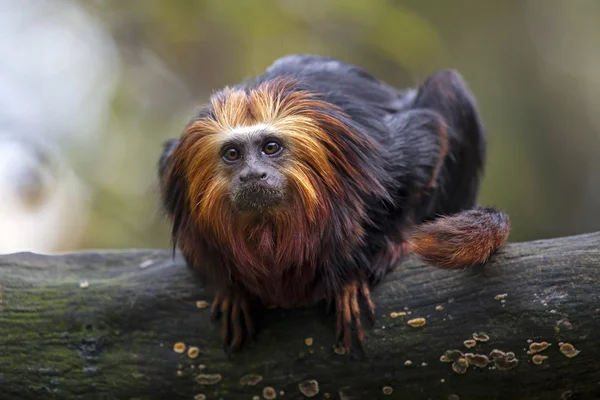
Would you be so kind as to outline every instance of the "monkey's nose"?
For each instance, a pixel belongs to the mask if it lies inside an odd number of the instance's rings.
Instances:
[[[265,171],[259,170],[249,170],[245,171],[242,171],[239,176],[239,180],[244,183],[247,182],[260,180],[264,180],[267,178],[267,174]]]

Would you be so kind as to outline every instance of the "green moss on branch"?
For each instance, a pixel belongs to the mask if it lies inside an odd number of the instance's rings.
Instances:
[[[302,399],[301,382],[318,381],[319,398],[371,399],[384,398],[447,398],[454,393],[462,398],[547,399],[569,395],[591,398],[598,394],[600,377],[600,274],[600,233],[508,245],[485,266],[466,271],[445,271],[423,266],[410,259],[372,292],[377,306],[377,324],[368,330],[367,359],[360,360],[333,352],[334,320],[319,307],[287,311],[269,310],[262,320],[257,344],[229,358],[221,349],[218,328],[210,322],[209,309],[196,307],[197,300],[211,300],[178,257],[174,262],[169,251],[92,252],[53,256],[18,254],[0,257],[0,399],[191,399],[202,393],[209,399],[246,399],[262,395],[264,387],[273,387],[279,398]],[[463,373],[457,373],[451,363],[440,362],[440,356],[448,349],[487,355],[491,361],[486,368],[471,366]],[[540,365],[532,362],[528,341],[547,341],[552,345],[539,354],[545,357]],[[467,349],[463,343],[475,332],[484,332],[491,338]],[[197,358],[173,351],[176,342],[201,349]],[[561,341],[570,343],[580,352],[571,359],[559,351]],[[492,362],[490,353],[495,349],[514,353],[516,367],[509,356]],[[239,383],[241,378],[250,374],[262,377],[255,385]],[[411,327],[406,321],[421,317],[427,320],[423,327]],[[308,336],[314,341],[309,347],[304,341]]]

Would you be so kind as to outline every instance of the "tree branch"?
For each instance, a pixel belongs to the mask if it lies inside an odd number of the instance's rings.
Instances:
[[[257,343],[230,357],[222,351],[218,324],[210,323],[209,308],[197,308],[197,300],[211,300],[178,256],[174,262],[169,251],[88,252],[51,256],[22,253],[0,257],[0,399],[191,399],[203,393],[207,399],[249,399],[273,388],[278,399],[304,399],[311,380],[318,382],[319,393],[313,398],[368,399],[449,399],[452,394],[461,399],[536,399],[597,398],[600,392],[600,233],[506,245],[487,265],[464,271],[447,271],[421,265],[417,260],[409,259],[372,292],[377,308],[377,323],[367,331],[366,360],[333,352],[335,320],[320,307],[287,311],[268,309],[261,321]],[[483,367],[474,367],[486,359],[468,356],[471,363],[465,373],[457,373],[466,366],[465,361],[442,362],[439,357],[449,350],[488,356],[495,349],[506,353]],[[177,341],[200,349],[196,359],[173,350]],[[535,365],[528,348],[536,342],[548,342],[551,346],[537,354]],[[468,349],[464,344],[477,331],[490,337]],[[414,318],[426,318],[423,327],[412,327],[406,322]],[[559,346],[560,342],[569,343],[579,352],[571,358],[568,345]],[[305,343],[305,338],[313,338],[311,347]],[[447,353],[451,359],[460,353]]]

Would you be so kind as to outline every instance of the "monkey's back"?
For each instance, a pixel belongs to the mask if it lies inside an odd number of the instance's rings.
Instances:
[[[474,100],[460,75],[453,71],[442,71],[431,77],[418,88],[397,89],[376,78],[361,68],[329,57],[302,54],[286,56],[277,60],[261,75],[243,86],[249,89],[269,80],[284,76],[299,81],[298,89],[318,93],[322,99],[341,108],[352,120],[358,133],[378,143],[382,148],[381,158],[372,162],[380,163],[388,176],[381,178],[393,200],[393,204],[388,204],[380,198],[375,197],[367,200],[372,225],[365,228],[369,235],[364,255],[371,260],[384,258],[383,265],[372,267],[373,273],[379,276],[397,261],[390,253],[399,253],[398,244],[402,242],[409,225],[433,219],[440,215],[449,215],[471,208],[475,205],[485,158],[485,132],[477,112]],[[434,116],[444,123],[443,132],[447,140],[444,149],[436,148],[420,138],[429,135],[427,121],[414,119],[418,115]],[[444,159],[437,172],[432,173],[434,158],[442,150]],[[417,189],[419,179],[424,183],[430,175],[434,175],[426,188]],[[417,201],[410,194],[416,190],[422,191]]]
[[[461,77],[455,71],[443,71],[432,77],[419,88],[397,89],[376,78],[361,68],[329,57],[304,54],[284,56],[272,63],[263,74],[243,86],[249,89],[269,80],[282,76],[294,78],[299,82],[298,88],[318,93],[324,100],[341,108],[356,122],[362,133],[379,143],[386,152],[381,156],[388,157],[385,161],[391,177],[387,182],[393,195],[400,201],[406,196],[401,187],[405,183],[398,170],[410,169],[400,154],[391,154],[387,151],[405,140],[399,136],[411,134],[406,130],[398,127],[398,119],[411,110],[427,110],[437,113],[446,123],[448,146],[446,159],[436,179],[436,191],[430,191],[431,200],[422,205],[417,221],[428,220],[440,214],[452,214],[471,207],[475,204],[486,153],[485,131],[477,113],[475,101]]]
[[[377,141],[385,145],[389,142],[393,133],[389,129],[387,121],[390,116],[408,107],[416,92],[412,89],[400,91],[379,80],[361,68],[329,57],[313,55],[298,54],[282,57],[271,64],[264,73],[251,81],[241,85],[250,90],[264,82],[281,77],[288,77],[294,79],[298,82],[297,89],[302,90],[308,90],[318,94],[324,100],[343,109],[362,129],[362,133],[370,136]]]

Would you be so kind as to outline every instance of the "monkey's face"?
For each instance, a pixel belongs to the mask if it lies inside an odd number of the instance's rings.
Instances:
[[[223,169],[229,180],[229,196],[234,207],[243,212],[264,212],[281,206],[285,202],[286,184],[286,176],[282,173],[289,155],[289,151],[284,144],[282,138],[273,133],[263,129],[250,127],[228,134],[220,149],[220,157]]]
[[[189,124],[182,140],[173,155],[175,161],[172,170],[174,175],[172,192],[181,196],[184,192],[189,202],[191,212],[198,223],[224,237],[229,233],[223,229],[227,221],[236,220],[240,213],[276,215],[279,222],[294,225],[301,219],[314,223],[325,219],[336,200],[343,199],[357,205],[356,190],[380,190],[371,175],[356,167],[361,164],[359,156],[368,148],[346,125],[340,117],[340,111],[330,104],[315,98],[310,92],[296,89],[295,82],[283,79],[262,84],[249,91],[227,88],[214,95],[210,104],[201,115]],[[355,183],[347,191],[342,188],[342,177]],[[186,181],[186,186],[177,187],[176,183]],[[176,179],[183,174],[184,180]]]

